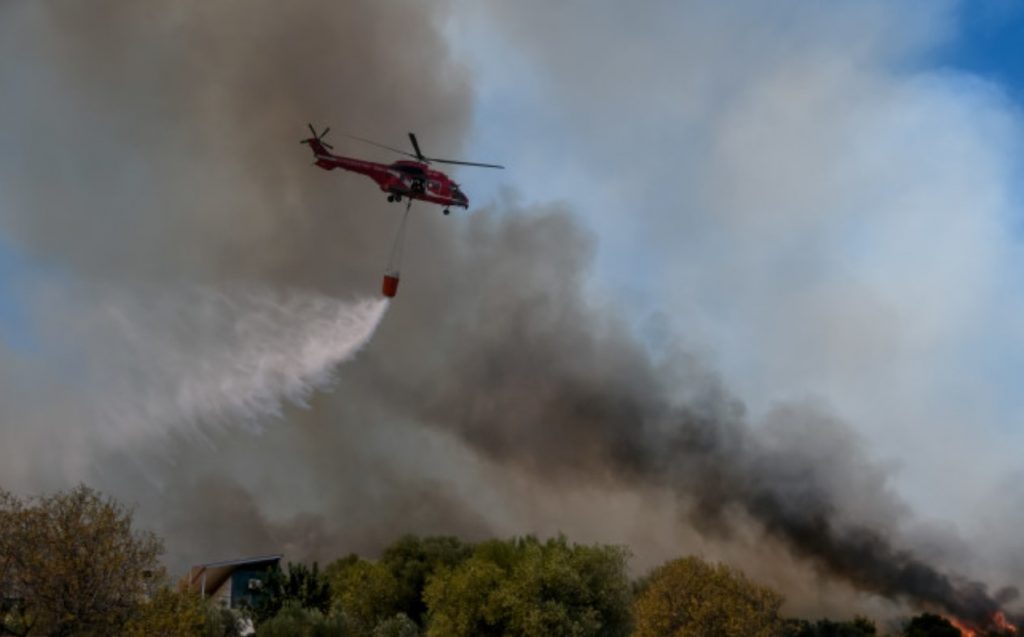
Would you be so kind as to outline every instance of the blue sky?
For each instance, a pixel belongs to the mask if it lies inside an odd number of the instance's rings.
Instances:
[[[1024,96],[1024,2],[1016,0],[962,2],[957,17],[957,36],[950,45],[938,51],[937,62],[977,74],[1001,85],[1019,102]]]
[[[464,32],[451,35],[456,54],[467,59],[477,73],[477,100],[473,135],[468,153],[485,159],[498,157],[511,164],[506,154],[514,145],[511,141],[528,136],[558,140],[558,119],[544,113],[542,100],[528,101],[523,98],[540,90],[529,66],[520,55],[497,42],[487,33]],[[982,0],[960,2],[955,13],[954,31],[948,42],[935,48],[923,61],[925,68],[956,70],[975,75],[996,85],[1018,104],[1024,101],[1024,0]],[[564,199],[568,193],[566,187],[537,178],[544,171],[532,166],[510,165],[514,172],[493,174],[464,173],[463,180],[472,183],[478,204],[499,194],[502,184],[513,182],[533,201]],[[573,160],[559,146],[548,146],[535,166],[558,163],[565,164]],[[498,67],[507,81],[495,83],[493,73]],[[501,60],[489,69],[488,56]],[[512,83],[518,87],[514,93],[507,90]],[[527,123],[535,128],[526,130]]]

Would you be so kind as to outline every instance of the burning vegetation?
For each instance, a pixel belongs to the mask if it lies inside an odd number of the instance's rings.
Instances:
[[[1017,634],[1019,627],[1008,620],[1006,614],[1002,611],[996,611],[992,616],[988,618],[980,624],[974,623],[954,617],[949,619],[949,623],[959,631],[963,637],[983,637],[1013,635]]]

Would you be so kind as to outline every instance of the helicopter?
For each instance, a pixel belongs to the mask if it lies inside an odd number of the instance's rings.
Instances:
[[[431,167],[432,163],[459,165],[503,169],[501,165],[426,157],[422,153],[415,134],[408,133],[414,154],[366,139],[348,135],[344,136],[413,158],[410,160],[399,160],[389,164],[385,164],[332,154],[333,146],[324,141],[324,136],[331,130],[328,126],[319,135],[311,124],[307,124],[313,136],[299,142],[309,146],[315,155],[314,165],[329,171],[338,168],[365,175],[377,183],[381,190],[387,193],[389,202],[400,202],[404,197],[408,200],[419,200],[443,206],[443,213],[448,216],[451,205],[468,209],[469,200],[458,184],[444,173]]]

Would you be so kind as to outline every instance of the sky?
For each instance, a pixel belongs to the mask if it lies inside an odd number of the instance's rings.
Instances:
[[[674,482],[687,473],[641,442],[635,458],[608,451],[635,432],[580,422],[616,423],[632,409],[656,421],[684,405],[767,455],[739,446],[736,484],[764,481],[773,491],[828,501],[845,526],[864,522],[944,567],[998,586],[1020,583],[1021,463],[1024,370],[1022,217],[1024,4],[1010,1],[661,2],[404,2],[203,4],[153,10],[108,0],[89,10],[15,1],[0,11],[0,86],[12,87],[0,115],[17,124],[0,133],[0,436],[0,486],[30,492],[87,481],[139,505],[141,519],[168,537],[174,564],[285,547],[301,557],[380,548],[381,534],[395,529],[467,535],[558,532],[632,545],[639,571],[682,549],[736,562],[783,588],[801,611],[891,611],[884,601],[849,587],[824,555],[807,556],[784,535],[771,537],[794,552],[757,566],[763,520],[739,487],[727,497],[739,510],[732,537],[705,528],[689,509],[702,493]],[[386,311],[361,301],[374,293],[397,218],[368,180],[314,170],[298,141],[307,121],[401,147],[412,129],[427,154],[505,164],[507,170],[453,170],[473,205],[448,217],[423,209],[412,220],[400,295]],[[334,136],[335,151],[385,161],[387,153]],[[821,479],[821,493],[805,494],[782,466]],[[252,472],[274,461],[291,464],[286,476]],[[195,531],[214,522],[225,528],[210,537]],[[675,443],[649,422],[653,442]]]
[[[631,307],[635,330],[659,333],[662,326],[713,362],[756,415],[768,412],[780,400],[822,401],[855,427],[888,468],[894,486],[923,517],[957,533],[984,538],[1000,526],[986,510],[1021,501],[1016,488],[1024,411],[1018,387],[1024,372],[1019,326],[1021,280],[1021,101],[1024,97],[1024,3],[1005,2],[793,4],[731,17],[704,4],[654,3],[639,11],[568,4],[563,11],[478,11],[464,2],[448,24],[449,37],[478,80],[470,155],[501,158],[516,169],[507,175],[472,175],[475,190],[500,199],[510,183],[523,200],[566,200],[582,209],[598,239],[597,273],[602,292]],[[736,33],[751,40],[689,44],[702,27]],[[702,180],[719,180],[711,194]]]
[[[970,439],[980,426],[991,438],[982,446],[1002,447],[996,440],[1019,435],[1020,403],[1017,381],[1024,372],[1024,362],[1014,329],[996,334],[1005,318],[1018,311],[1016,297],[1022,282],[1014,275],[1020,263],[1017,255],[981,266],[973,259],[949,267],[946,277],[980,276],[993,287],[988,316],[979,316],[962,306],[976,301],[946,286],[973,285],[971,281],[936,277],[922,300],[933,305],[916,314],[917,300],[905,298],[908,307],[888,308],[897,314],[909,311],[907,331],[935,329],[935,334],[914,344],[898,342],[915,336],[873,336],[866,352],[828,351],[832,346],[820,341],[809,345],[821,353],[817,361],[800,361],[788,369],[768,368],[758,359],[781,360],[788,357],[779,351],[805,347],[806,326],[794,315],[800,307],[790,305],[772,319],[771,334],[738,312],[760,312],[769,299],[751,299],[752,304],[721,299],[712,291],[700,290],[672,298],[671,288],[683,288],[706,267],[728,268],[733,266],[696,258],[665,275],[663,253],[691,249],[683,235],[696,229],[681,224],[666,229],[659,214],[646,212],[678,201],[685,208],[696,199],[684,190],[706,147],[700,130],[677,132],[685,126],[687,94],[675,91],[678,80],[707,81],[678,71],[680,58],[687,52],[671,29],[697,16],[705,6],[652,3],[635,24],[627,17],[612,24],[608,17],[631,11],[595,11],[596,17],[571,5],[563,12],[596,42],[587,42],[584,34],[576,52],[567,45],[564,58],[591,55],[585,74],[598,76],[618,59],[635,61],[639,78],[659,77],[649,84],[607,86],[612,103],[585,111],[571,97],[560,96],[558,88],[589,83],[564,73],[581,71],[580,66],[562,71],[552,59],[563,44],[557,27],[535,49],[521,46],[509,32],[526,25],[503,15],[504,25],[495,27],[492,16],[481,17],[468,4],[455,13],[449,26],[450,38],[477,78],[476,107],[469,154],[484,157],[500,156],[517,169],[507,175],[473,175],[474,189],[488,197],[499,197],[513,183],[516,196],[530,200],[567,200],[587,211],[589,225],[599,237],[598,269],[604,290],[636,307],[637,330],[669,314],[696,313],[699,323],[719,323],[704,327],[692,344],[715,343],[707,353],[748,388],[740,394],[751,404],[767,409],[777,399],[805,394],[837,405],[900,465],[908,490],[938,516],[944,515],[949,500],[933,488],[939,475],[962,453],[951,445],[937,457],[920,460],[929,467],[913,467],[910,450],[919,431],[898,422],[909,414],[864,407],[882,396],[894,381],[886,369],[903,358],[909,366],[924,368],[905,373],[928,376],[929,389],[910,386],[918,381],[909,379],[897,390],[944,394],[971,392],[978,396],[967,406],[943,406],[941,418],[964,418],[961,435]],[[885,148],[883,139],[861,138],[864,146],[878,145],[878,152],[896,151],[898,160],[921,165],[915,177],[922,180],[963,178],[966,189],[989,177],[969,174],[972,154],[980,151],[979,161],[1007,162],[990,168],[1001,172],[998,183],[984,184],[1000,202],[995,219],[975,219],[973,228],[956,226],[972,215],[974,203],[966,193],[959,194],[957,219],[946,219],[922,209],[919,219],[896,220],[855,207],[873,202],[855,202],[834,229],[833,247],[846,253],[835,258],[862,262],[831,264],[837,268],[851,267],[859,280],[846,282],[881,289],[904,277],[885,293],[898,294],[897,285],[913,285],[916,278],[931,279],[927,270],[962,252],[957,233],[989,233],[996,243],[967,246],[982,253],[1016,252],[1020,229],[1019,189],[1013,176],[1019,173],[1019,112],[1024,82],[1018,55],[1024,45],[1024,5],[1018,2],[964,3],[899,3],[861,19],[879,21],[867,27],[878,40],[859,52],[852,39],[861,34],[840,32],[837,51],[828,51],[828,44],[811,42],[802,64],[813,65],[820,54],[823,73],[830,73],[828,55],[842,55],[846,46],[876,77],[839,77],[836,84],[849,80],[851,86],[806,107],[835,109],[837,115],[850,106],[872,108],[871,100],[894,100],[877,108],[899,109],[905,99],[907,112],[892,117],[935,117],[935,126],[965,126],[970,138],[936,143],[937,158],[927,150],[904,152]],[[801,251],[818,248],[797,237],[786,237],[793,228],[767,214],[758,229],[779,243],[775,267],[814,267],[817,257]],[[854,6],[842,2],[816,9],[802,6],[750,17],[750,21],[763,18],[768,30],[778,22],[794,28],[793,48],[801,46],[799,28],[802,14],[809,23],[832,11],[839,17]],[[846,397],[828,387],[822,368],[861,365],[850,380],[861,385],[855,396]],[[981,377],[980,386],[967,390],[957,372],[948,377],[940,368],[969,366]],[[741,245],[716,246],[727,251],[724,259],[739,268],[765,266],[764,262],[744,264]],[[862,312],[857,321],[886,321],[897,317],[837,304],[835,312]],[[757,64],[744,56],[755,52],[740,52],[740,81],[756,82]],[[883,135],[907,121],[878,122],[874,130],[850,130],[849,135]],[[901,94],[877,97],[863,92],[879,88],[856,82],[880,80]],[[812,113],[823,118],[793,123],[798,128],[831,125],[827,113]],[[874,167],[839,166],[837,170],[886,170],[878,154],[865,158],[878,164]],[[743,272],[730,285],[758,286],[765,282]],[[920,132],[907,131],[900,141],[905,148],[921,143]],[[621,30],[627,42],[625,51],[613,44],[612,30]],[[709,74],[735,61],[708,59]],[[841,331],[824,331],[819,336],[826,341],[842,340]],[[673,320],[679,334],[702,328]],[[884,244],[885,255],[869,255],[872,241]],[[950,319],[974,324],[941,325],[941,317],[960,313]],[[807,274],[805,284],[829,286],[838,281],[833,278],[816,283]],[[785,335],[782,347],[774,348],[763,341],[780,339],[779,330]],[[894,430],[914,432],[894,445]],[[817,149],[827,154],[843,152],[842,146]],[[706,241],[715,230],[700,232],[698,241]],[[995,268],[984,273],[964,271],[974,267]],[[781,193],[779,204],[798,203]],[[728,43],[714,53],[729,57]],[[838,28],[824,16],[825,31]],[[595,123],[596,128],[579,129],[579,122]],[[914,420],[932,419],[933,415],[912,414]],[[985,479],[998,484],[1000,477],[994,473]],[[993,152],[972,145],[993,144]],[[1008,464],[1014,447],[1005,447]],[[974,454],[986,455],[988,449],[973,449]],[[1000,227],[980,228],[987,223],[1004,224]],[[691,142],[698,146],[690,153],[685,147]],[[768,136],[766,142],[788,143]],[[678,302],[689,307],[675,312]],[[849,139],[829,142],[856,144]],[[579,90],[601,91],[588,85]],[[938,354],[932,348],[950,348]],[[871,148],[853,149],[870,154]],[[800,188],[786,181],[785,188]],[[745,112],[754,120],[759,113]]]
[[[956,33],[950,42],[937,50],[933,63],[943,65],[981,76],[999,85],[1011,95],[1015,101],[1020,101],[1024,87],[1024,71],[1015,62],[1024,51],[1024,47],[1019,36],[1024,26],[1024,6],[1019,2],[1003,1],[982,3],[964,3],[958,7]]]

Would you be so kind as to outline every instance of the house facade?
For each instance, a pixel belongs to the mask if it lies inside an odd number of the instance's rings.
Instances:
[[[202,564],[191,567],[187,579],[187,588],[191,591],[198,591],[202,596],[210,598],[224,607],[235,609],[247,606],[255,606],[264,589],[270,569],[279,568],[282,555],[268,555],[255,557]]]

